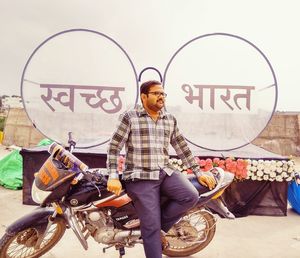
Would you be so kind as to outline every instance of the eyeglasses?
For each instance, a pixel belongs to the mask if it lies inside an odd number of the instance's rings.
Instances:
[[[167,97],[167,94],[163,92],[159,92],[158,91],[154,92],[148,92],[148,94],[152,94],[156,96],[157,97],[161,96],[165,98]]]

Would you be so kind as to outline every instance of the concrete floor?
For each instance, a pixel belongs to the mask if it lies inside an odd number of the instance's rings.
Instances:
[[[209,246],[201,252],[191,257],[198,258],[202,257],[209,258],[235,258],[246,257],[253,258],[258,257],[265,258],[269,257],[276,258],[285,258],[300,257],[300,216],[289,208],[287,217],[257,216],[250,216],[233,220],[222,219],[218,219],[216,235]],[[82,257],[97,258],[99,257],[108,258],[118,257],[118,252],[111,248],[104,254],[102,254],[103,245],[99,245],[91,239],[88,241],[89,245],[89,250],[85,251],[71,231],[67,230],[64,236],[58,245],[57,245],[45,255],[42,257],[49,258],[65,258],[74,257],[78,258]],[[22,190],[16,191],[10,190],[0,187],[0,205],[1,209],[0,218],[0,235],[3,235],[6,227],[16,219],[34,209],[34,206],[22,205]],[[143,249],[141,245],[137,245],[136,247],[126,250],[126,257],[140,258],[144,257]]]
[[[287,217],[257,216],[250,216],[233,220],[223,219],[218,219],[216,235],[210,244],[201,252],[191,257],[194,258],[206,257],[205,258],[269,258],[300,258],[300,216],[289,208]],[[104,255],[102,252],[103,245],[97,244],[92,238],[88,240],[89,245],[89,249],[85,251],[71,230],[67,230],[61,241],[55,247],[42,257],[47,258],[69,258],[74,257],[78,258],[83,257],[96,258],[100,257],[107,258],[114,258],[119,257],[118,252],[111,248]],[[6,189],[0,186],[0,237],[4,234],[6,227],[11,223],[18,218],[34,209],[34,206],[22,205],[22,190],[15,191]],[[126,253],[125,257],[140,258],[144,257],[143,249],[140,244],[135,247],[130,249],[126,249]]]

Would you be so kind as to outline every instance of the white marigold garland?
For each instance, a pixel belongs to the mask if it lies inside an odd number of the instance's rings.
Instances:
[[[295,168],[295,162],[292,160],[261,160],[263,159],[256,160],[252,160],[248,159],[247,176],[246,180],[247,179],[262,181],[262,180],[269,181],[276,181],[281,182],[286,181],[290,181],[294,178]]]

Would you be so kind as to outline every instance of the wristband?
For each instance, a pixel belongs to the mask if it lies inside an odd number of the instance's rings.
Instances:
[[[109,175],[109,179],[119,179],[119,174],[117,173],[112,173]]]

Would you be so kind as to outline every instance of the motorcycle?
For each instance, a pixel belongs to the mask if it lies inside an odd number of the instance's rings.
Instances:
[[[72,154],[75,143],[70,144],[70,152],[60,145],[54,142],[49,148],[50,156],[36,174],[32,187],[32,199],[40,205],[29,214],[22,217],[7,227],[6,231],[0,242],[0,258],[16,257],[39,257],[46,253],[59,242],[68,228],[72,230],[85,250],[88,249],[87,239],[91,237],[97,242],[104,245],[103,252],[108,248],[115,247],[121,258],[125,253],[125,248],[130,247],[143,243],[139,227],[140,223],[133,204],[124,187],[119,197],[106,190],[108,175],[104,169],[91,169]],[[233,175],[219,168],[215,168],[210,171],[217,181],[216,187],[210,191],[205,187],[199,184],[197,178],[193,175],[188,175],[189,179],[199,192],[199,200],[196,206],[185,214],[166,234],[166,238],[169,243],[169,248],[162,250],[164,254],[171,257],[189,256],[202,250],[212,241],[216,230],[216,218],[209,208],[215,210],[219,209],[223,216],[230,218],[230,213],[225,206],[220,205],[219,197],[227,186],[233,181]],[[166,202],[166,197],[162,196],[161,203]]]

